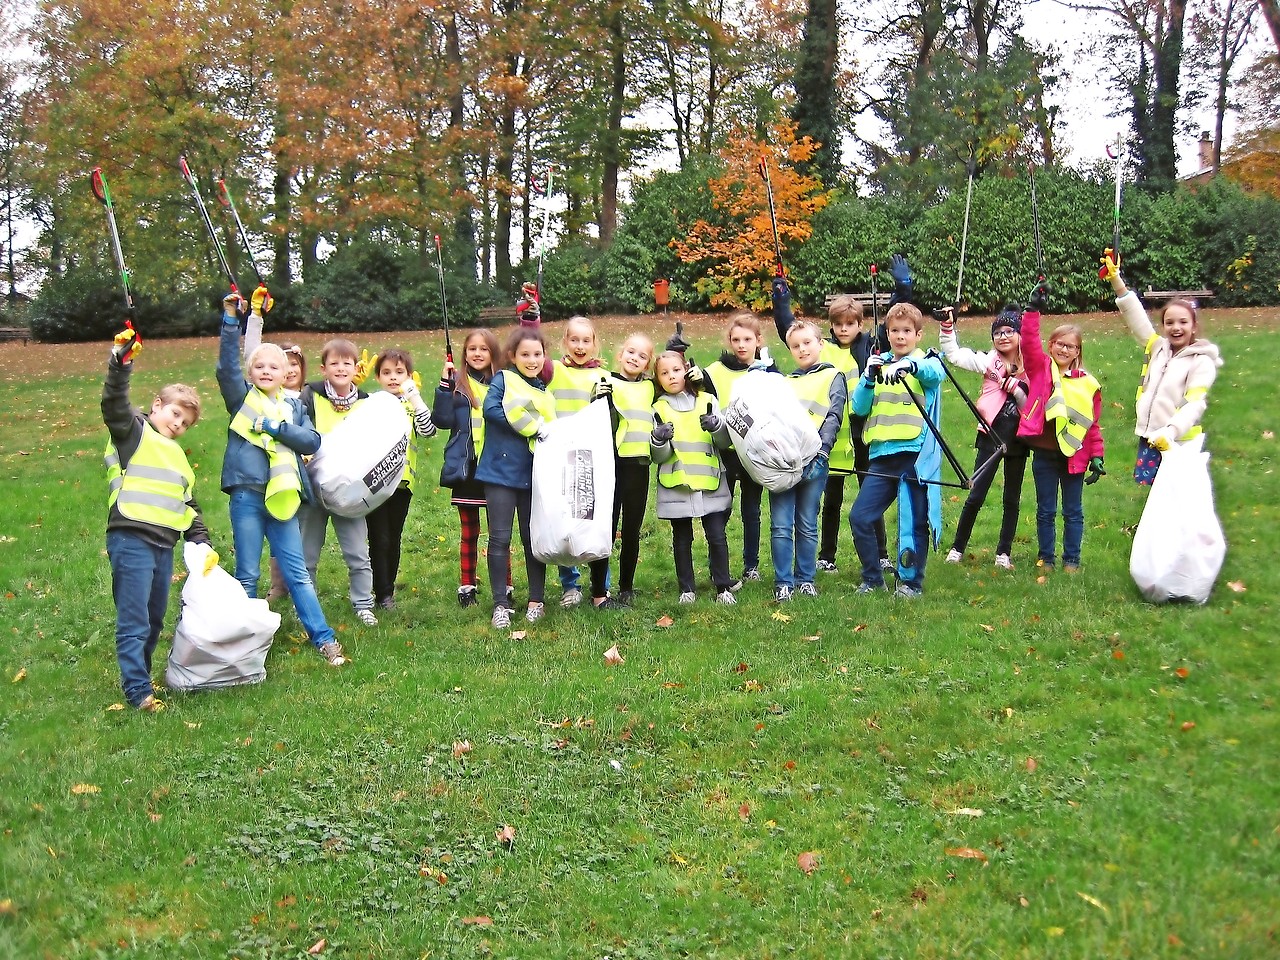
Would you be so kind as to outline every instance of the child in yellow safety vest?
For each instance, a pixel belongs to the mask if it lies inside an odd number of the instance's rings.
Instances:
[[[162,388],[145,414],[131,405],[129,391],[133,359],[142,345],[131,328],[118,335],[109,357],[101,404],[102,415],[109,434],[106,456],[109,488],[106,541],[112,576],[112,590],[116,611],[116,652],[123,692],[132,707],[153,713],[165,707],[154,695],[150,666],[166,613],[173,567],[173,551],[179,539],[206,546],[209,561],[202,573],[218,562],[193,494],[194,473],[178,440],[200,417],[200,402],[194,390],[185,384],[172,384]]]
[[[620,543],[618,604],[629,605],[635,600],[634,577],[638,563],[640,535],[649,497],[650,463],[649,454],[656,389],[651,375],[654,347],[652,340],[643,334],[633,333],[624,341],[615,358],[618,368],[610,379],[597,384],[592,396],[609,396],[614,423],[615,465],[615,489],[611,527]]]
[[[286,396],[284,385],[288,363],[284,350],[273,344],[262,344],[246,357],[247,379],[240,363],[239,295],[233,292],[224,298],[216,379],[230,419],[220,485],[230,498],[229,510],[236,555],[236,577],[250,597],[256,598],[264,539],[269,543],[300,621],[314,646],[333,667],[346,663],[343,648],[325,618],[304,559],[298,514],[301,504],[312,496],[309,480],[299,458],[312,455],[320,448],[320,437],[298,399]]]
[[[1203,432],[1200,422],[1207,407],[1207,396],[1222,362],[1217,346],[1199,336],[1198,309],[1195,302],[1181,298],[1170,299],[1160,312],[1160,333],[1152,324],[1136,292],[1127,289],[1109,249],[1102,259],[1100,275],[1111,283],[1119,310],[1134,338],[1144,350],[1144,359],[1136,402],[1135,434],[1139,438],[1134,474],[1134,481],[1147,487],[1152,484],[1161,462],[1161,455],[1171,444],[1189,440]]]
[[[315,581],[319,560],[331,521],[348,572],[350,601],[357,619],[366,626],[378,626],[378,620],[374,613],[373,576],[369,552],[367,523],[364,517],[346,517],[329,512],[318,496],[311,502],[303,505],[299,514],[305,560],[311,577]],[[301,397],[304,409],[323,438],[368,395],[356,383],[359,360],[356,345],[347,339],[335,338],[323,345],[321,368],[324,378],[305,385]]]
[[[717,603],[736,604],[730,577],[726,528],[732,501],[719,451],[727,448],[731,440],[714,395],[694,390],[686,380],[687,365],[683,354],[668,350],[657,357],[655,373],[660,393],[653,405],[654,421],[650,442],[650,457],[658,466],[657,514],[672,523],[673,551],[681,604],[696,601],[695,577],[692,557],[693,519],[700,517],[708,545],[711,576]]]
[[[1083,485],[1094,483],[1107,472],[1104,467],[1104,444],[1099,424],[1102,408],[1101,386],[1082,366],[1082,330],[1074,324],[1061,324],[1049,334],[1047,347],[1041,343],[1040,322],[1050,292],[1046,280],[1037,280],[1022,318],[1021,343],[1029,387],[1017,434],[1032,450],[1032,472],[1036,494],[1037,512],[1038,568],[1054,569],[1056,561],[1056,525],[1060,493],[1063,522],[1063,570],[1073,572],[1079,569],[1084,528]]]
[[[822,446],[807,465],[799,482],[788,489],[770,492],[771,552],[777,602],[790,601],[794,590],[804,596],[818,596],[815,582],[818,545],[818,510],[828,476],[828,465],[844,423],[848,397],[845,375],[823,359],[823,341],[820,328],[810,321],[796,320],[788,328],[786,340],[798,367],[786,380],[819,433]]]
[[[437,426],[451,432],[444,451],[440,485],[451,489],[451,502],[458,510],[460,529],[459,553],[460,579],[457,594],[459,606],[467,607],[477,604],[477,563],[479,555],[480,509],[486,505],[484,484],[476,479],[477,462],[485,444],[485,422],[482,407],[493,378],[504,365],[502,351],[496,337],[489,329],[471,330],[465,339],[462,350],[464,365],[461,377],[451,361],[446,360],[433,402],[432,417]],[[511,573],[508,559],[504,591],[494,587],[494,596],[505,594],[510,608]]]
[[[371,362],[375,377],[382,389],[401,399],[405,413],[412,425],[412,438],[407,454],[407,467],[402,482],[389,498],[368,514],[366,521],[375,603],[382,609],[395,609],[395,586],[400,564],[403,531],[415,487],[421,451],[416,440],[433,437],[438,430],[422,395],[410,353],[399,348],[381,351]]]
[[[596,395],[598,385],[608,379],[608,372],[600,358],[601,346],[599,336],[592,322],[585,316],[575,315],[566,322],[562,340],[563,357],[551,363],[552,373],[547,388],[554,400],[556,417],[560,418],[572,415],[585,408]],[[561,606],[567,608],[577,607],[581,602],[580,576],[577,566],[558,567],[562,593]],[[595,589],[607,589],[607,582]]]

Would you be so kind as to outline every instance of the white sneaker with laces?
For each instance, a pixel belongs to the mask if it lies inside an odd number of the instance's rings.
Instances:
[[[947,554],[944,562],[951,564],[958,564],[962,562],[963,558],[963,554],[958,550],[952,547]]]
[[[497,606],[492,613],[491,626],[496,629],[504,630],[510,627],[511,619],[511,610],[504,606]]]
[[[331,666],[337,667],[342,666],[347,662],[341,644],[336,641],[330,641],[320,647],[319,652]]]
[[[716,598],[716,602],[721,604],[734,605],[737,603],[736,597],[731,589],[727,589],[717,594]]]
[[[582,601],[582,591],[577,588],[573,588],[564,592],[561,601],[561,606],[566,609],[578,607]]]
[[[355,611],[357,619],[365,626],[373,627],[378,626],[379,621],[372,610],[362,609]]]
[[[838,573],[838,568],[834,561],[822,559],[819,559],[816,564],[817,570],[821,572]]]
[[[684,592],[679,595],[678,603],[683,604],[693,604],[696,600],[696,594],[693,592]]]
[[[996,568],[1007,570],[1013,570],[1014,567],[1008,554],[996,554],[994,563]]]
[[[752,567],[744,570],[741,580],[744,582],[752,582],[759,581],[761,578],[758,568]]]
[[[542,619],[545,614],[545,606],[543,602],[530,603],[524,618],[530,623],[536,623]]]
[[[893,560],[887,557],[880,558],[880,566],[882,570],[893,570],[895,565]]]
[[[798,587],[797,591],[800,595],[812,597],[818,597],[818,591],[814,583],[801,583]]]

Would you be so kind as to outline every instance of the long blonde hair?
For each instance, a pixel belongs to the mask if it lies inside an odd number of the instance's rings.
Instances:
[[[1076,357],[1069,366],[1069,370],[1083,369],[1083,331],[1079,325],[1072,323],[1065,323],[1056,327],[1050,334],[1047,340],[1047,347],[1051,348],[1053,344],[1068,336],[1074,337],[1078,347]]]
[[[481,405],[471,386],[470,368],[465,361],[466,348],[473,338],[481,337],[489,351],[490,359],[487,375],[490,381],[494,374],[504,366],[504,359],[501,346],[492,331],[487,328],[478,328],[468,333],[463,343],[463,368],[459,371],[455,366],[455,392],[467,399],[469,406],[476,409]]]

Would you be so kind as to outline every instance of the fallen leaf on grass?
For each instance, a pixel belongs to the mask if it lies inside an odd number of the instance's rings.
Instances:
[[[1262,439],[1269,440],[1274,439],[1274,435],[1273,431],[1269,430],[1264,430],[1262,433]]]
[[[662,684],[663,689],[674,689],[681,688],[685,685],[681,682],[671,681],[667,681]]]
[[[979,860],[985,864],[989,862],[986,854],[980,850],[968,847],[952,847],[945,850],[946,855],[960,858],[975,859]]]
[[[1189,731],[1195,728],[1196,724],[1191,721],[1186,721],[1181,724],[1181,730],[1185,732]]]
[[[751,811],[749,804],[743,803],[738,810],[738,815],[743,822],[747,822],[750,818]]]
[[[469,926],[489,926],[493,924],[492,918],[486,916],[461,917],[461,924]]]
[[[527,635],[527,631],[521,630],[517,631],[513,631],[510,636],[512,640],[521,640],[525,639]]]
[[[1109,914],[1109,909],[1100,901],[1096,898],[1090,895],[1080,891],[1077,891],[1077,895],[1086,902],[1098,908],[1104,912],[1104,914]]]
[[[83,783],[73,785],[70,792],[74,795],[96,794],[101,792],[101,788],[96,785]]]
[[[979,817],[984,816],[984,812],[982,809],[970,808],[957,808],[948,812],[952,815],[957,815],[975,817]]]
[[[310,955],[318,955],[322,953],[327,946],[327,941],[325,938],[321,938],[307,949],[307,953]]]
[[[911,891],[911,899],[922,903],[927,902],[928,896],[927,892],[923,888],[917,887]]]
[[[1046,927],[1045,930],[1046,935],[1050,937],[1059,937],[1063,936],[1065,932],[1065,928],[1057,926]]]
[[[606,664],[610,666],[619,665],[625,662],[624,658],[621,654],[616,643],[604,652],[603,657]]]
[[[1028,772],[1035,772],[1038,766],[1038,764],[1034,757],[1028,757],[1025,763],[1026,768]]]
[[[989,634],[994,633],[995,628],[993,625],[985,624],[978,624],[982,629]]]
[[[25,667],[19,669],[12,679],[11,683],[18,683],[27,677],[27,671]]]
[[[1177,667],[1174,672],[1179,678],[1184,679],[1188,677],[1190,672],[1188,668],[1184,667]]]
[[[1036,583],[1042,585],[1047,583],[1048,579],[1046,575],[1041,575],[1036,578]]]
[[[743,683],[742,688],[745,692],[759,692],[762,688],[760,682],[754,679],[749,679]]]
[[[1246,592],[1246,587],[1242,581],[1236,580],[1238,581],[1230,581],[1226,584],[1233,592],[1240,593]]]
[[[495,835],[500,844],[509,850],[513,846],[516,834],[514,826],[509,825],[503,825],[500,830],[495,831]]]
[[[862,631],[867,628],[867,624],[859,624],[853,627],[853,632],[857,633]]]
[[[1117,649],[1112,651],[1112,658],[1118,661],[1125,660],[1125,653],[1121,649]]]
[[[282,909],[294,906],[297,901],[295,895],[290,894],[282,898],[276,902],[276,907]]]
[[[816,642],[821,640],[821,635],[813,635],[802,638],[804,642]]]
[[[791,616],[784,613],[780,610],[775,610],[771,616],[773,620],[784,623],[788,623],[792,620]]]
[[[807,875],[812,874],[818,867],[818,857],[815,852],[809,851],[800,854],[797,858],[797,865],[799,869]]]
[[[459,760],[464,756],[472,752],[473,748],[468,739],[463,741],[454,741],[452,748],[452,755],[455,760]]]
[[[738,673],[745,673],[750,669],[749,665],[745,662],[740,662],[733,668],[733,672]]]
[[[673,625],[674,621],[669,615],[663,615],[655,622],[656,626],[663,628],[667,628]]]
[[[117,702],[105,708],[105,712],[109,712],[122,711],[125,709],[124,704]]]

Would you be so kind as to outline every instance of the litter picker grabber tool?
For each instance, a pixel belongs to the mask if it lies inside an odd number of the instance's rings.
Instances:
[[[868,266],[871,280],[873,324],[872,339],[873,345],[878,352],[884,352],[890,349],[887,338],[887,331],[881,326],[878,308],[878,297],[877,288],[878,266],[873,263]]]
[[[770,174],[766,159],[761,157],[757,168],[764,183],[774,243],[775,261],[775,276],[781,277],[785,276],[785,269],[783,263],[775,206]]]
[[[538,249],[538,264],[536,284],[539,305],[541,304],[543,283],[544,262],[549,230],[550,208],[550,199],[552,192],[554,173],[554,165],[549,164],[547,170],[546,189],[543,198],[543,216]]]
[[[963,278],[967,246],[967,237],[969,230],[971,204],[976,168],[975,159],[971,151],[968,163],[968,179],[958,271],[957,278],[957,286],[954,304],[957,310],[961,301]]]
[[[1045,276],[1044,260],[1041,239],[1041,232],[1033,164],[1029,164],[1028,169],[1030,189],[1030,194],[1033,222],[1034,245],[1036,258],[1036,266],[1038,278],[1044,280]]]
[[[131,329],[135,306],[130,288],[129,275],[123,256],[121,244],[109,187],[100,167],[95,167],[90,176],[92,192],[105,208],[110,239],[113,255],[123,288],[127,317],[126,324]]]
[[[1112,258],[1118,266],[1120,262],[1120,219],[1122,195],[1123,173],[1123,143],[1121,134],[1117,133],[1114,147],[1109,144],[1106,149],[1108,157],[1115,162],[1114,213],[1113,234],[1111,252]]]
[[[229,281],[232,292],[239,294],[239,288],[228,262],[223,248],[202,197],[197,182],[188,165],[185,155],[180,157],[180,167],[183,175],[192,190],[198,210],[204,222],[223,272]]]
[[[257,279],[259,286],[266,286],[264,277],[258,266],[244,226],[224,179],[218,179],[219,201],[229,210],[234,220],[239,237]]]
[[[446,292],[444,273],[442,259],[442,249],[440,237],[437,233],[434,238],[437,257],[437,269],[439,282],[442,314],[445,338],[446,359],[451,365],[454,361],[451,344]]]

